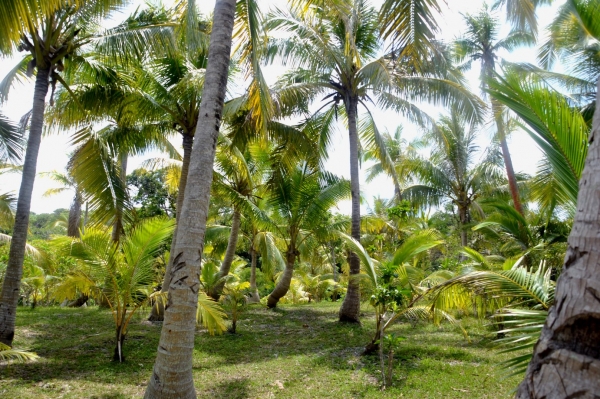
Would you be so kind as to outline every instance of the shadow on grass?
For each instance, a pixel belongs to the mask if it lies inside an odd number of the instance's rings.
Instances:
[[[298,306],[285,306],[272,311],[257,307],[250,308],[242,317],[238,325],[238,333],[211,337],[204,333],[198,333],[195,344],[194,369],[198,371],[226,366],[266,362],[279,358],[311,358],[307,361],[335,370],[349,370],[364,369],[373,376],[378,376],[378,360],[376,356],[360,357],[365,344],[369,342],[374,330],[373,314],[364,314],[362,326],[337,323],[338,304],[326,304],[318,307]],[[124,347],[127,363],[119,364],[110,361],[114,344],[112,318],[109,312],[92,309],[41,309],[35,312],[26,311],[20,312],[19,334],[24,346],[38,353],[44,359],[34,363],[0,366],[0,379],[14,379],[32,382],[54,379],[83,380],[110,384],[117,378],[124,384],[136,384],[150,376],[160,333],[160,326],[142,325],[138,321],[131,325]],[[418,360],[425,357],[457,362],[476,362],[481,360],[461,347],[461,338],[454,338],[441,348],[428,342],[419,344],[417,334],[424,334],[420,329],[401,325],[402,335],[415,333],[397,353],[396,360],[410,369],[419,368]],[[248,397],[249,379],[229,379],[210,388],[211,394],[205,397],[240,398]],[[105,394],[97,399],[121,398],[113,394]]]
[[[224,399],[244,399],[250,397],[249,384],[250,386],[250,380],[246,378],[232,378],[215,385],[203,392],[198,392],[199,398]]]

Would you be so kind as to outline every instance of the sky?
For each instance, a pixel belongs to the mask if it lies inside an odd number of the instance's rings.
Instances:
[[[450,41],[460,36],[465,27],[461,14],[474,13],[480,10],[485,1],[479,0],[447,0],[447,3],[442,2],[442,17],[438,19],[440,30],[439,38],[445,41]],[[68,157],[68,153],[73,150],[69,145],[69,132],[55,132],[44,137],[41,145],[37,168],[38,172],[58,171],[63,173]],[[516,171],[534,174],[538,162],[541,158],[541,153],[535,144],[526,133],[517,131],[510,137],[508,142]],[[35,182],[31,210],[36,213],[47,213],[59,208],[68,208],[72,199],[72,193],[67,192],[49,197],[43,197],[44,191],[57,186],[51,179],[38,175]],[[31,109],[33,94],[33,82],[13,87],[8,101],[0,105],[0,112],[16,122]],[[329,153],[329,158],[325,165],[326,169],[340,176],[349,178],[349,153],[347,136],[341,126],[336,131]],[[379,129],[393,132],[400,123],[404,126],[404,138],[410,141],[423,133],[417,127],[408,123],[395,113],[375,110],[374,115]],[[383,176],[367,184],[361,177],[361,190],[364,198],[369,202],[376,196],[389,199],[393,194],[393,185],[389,178]],[[536,48],[522,48],[500,56],[509,61],[536,63]],[[20,174],[5,174],[0,176],[0,193],[11,192],[17,193],[20,185]],[[561,1],[555,1],[552,6],[541,7],[538,12],[538,20],[541,28],[551,22]],[[475,93],[479,93],[479,66],[474,62],[472,70],[466,73],[470,87]],[[129,6],[107,23],[107,27],[123,19],[136,8],[144,4],[144,0],[133,0]],[[20,54],[10,58],[0,58],[0,80],[16,65]],[[480,147],[485,148],[490,141],[492,130],[490,126],[483,126],[480,135]],[[201,12],[206,15],[211,14],[214,6],[214,0],[203,0],[198,2]],[[158,154],[148,154],[144,157],[136,157],[128,162],[128,173],[137,168],[143,159]],[[268,67],[265,74],[273,80],[284,71],[282,67]],[[446,111],[442,108],[425,105],[424,109],[434,117]],[[350,213],[350,204],[349,201],[339,204],[339,212]],[[264,0],[261,4],[266,9],[273,4],[281,5],[284,1]],[[510,28],[504,24],[501,34],[507,34]],[[377,7],[383,1],[375,0],[371,3]],[[364,213],[368,207],[367,203],[362,206]],[[364,176],[365,164],[360,172]],[[501,19],[505,16],[499,13]]]

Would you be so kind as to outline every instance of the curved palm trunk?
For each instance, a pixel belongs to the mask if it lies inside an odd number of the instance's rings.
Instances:
[[[286,265],[285,269],[276,286],[269,296],[267,300],[267,304],[268,308],[274,308],[282,297],[286,295],[290,287],[291,282],[293,275],[295,261],[296,255],[296,250],[291,245],[286,253]]]
[[[49,85],[49,69],[38,69],[36,79],[31,120],[31,125],[24,162],[18,200],[8,261],[0,298],[0,342],[11,346],[14,336],[16,312],[19,295],[27,237],[32,193],[36,172],[37,160],[40,146],[44,120],[45,100]]]
[[[357,110],[358,106],[358,102],[356,98],[350,98],[347,102],[347,109],[349,129],[351,186],[352,208],[351,236],[356,240],[360,242],[360,196],[358,154]],[[350,277],[347,292],[340,309],[339,314],[339,321],[346,322],[359,323],[360,301],[360,289],[358,279],[355,278],[360,272],[360,259],[351,251],[348,257],[350,268]]]
[[[82,205],[82,197],[78,190],[76,192],[73,201],[71,205],[69,213],[68,222],[67,236],[79,238],[80,236],[81,211]]]
[[[580,180],[576,214],[569,240],[562,273],[557,282],[555,304],[550,310],[524,379],[518,389],[516,397],[520,399],[596,398],[600,390],[600,239],[598,233],[600,229],[600,82],[599,80],[596,107],[588,152],[583,172]]]
[[[180,215],[176,247],[172,249],[173,265],[170,271],[170,281],[166,308],[157,355],[152,374],[145,395],[145,399],[196,399],[196,394],[193,382],[192,367],[201,262],[213,174],[213,167],[226,89],[236,5],[236,0],[216,0],[209,50],[210,55],[205,75],[205,82],[196,133],[196,142],[193,149],[184,200]]]
[[[115,212],[115,218],[113,223],[112,238],[112,242],[119,242],[122,235],[124,231],[123,220],[123,204],[117,201]],[[123,183],[123,187],[126,188],[126,175],[128,159],[128,155],[125,151],[119,155],[120,176]]]
[[[250,250],[251,260],[251,265],[250,288],[250,295],[247,301],[249,303],[260,303],[260,296],[257,288],[256,281],[257,254],[256,250],[252,246]]]
[[[181,209],[182,209],[185,196],[185,191],[187,184],[187,180],[194,137],[185,133],[183,136],[183,155],[181,173],[178,188],[178,195],[176,207],[176,221],[179,221]],[[163,321],[164,315],[164,307],[161,302],[152,307],[151,313],[148,320],[151,321]],[[173,262],[173,257],[170,257],[166,267],[161,290],[163,292],[167,292],[170,282],[171,274],[171,270]],[[174,231],[170,249],[171,247],[172,251],[176,246],[176,242],[178,227],[178,223],[177,223]]]
[[[235,256],[235,251],[239,235],[239,230],[241,222],[241,215],[238,210],[234,209],[232,220],[231,230],[225,255],[219,271],[219,277],[223,277],[228,275],[230,271],[231,265]],[[217,283],[210,294],[213,299],[217,300],[221,294],[225,283],[223,280],[221,283]]]
[[[523,216],[523,211],[512,161],[506,140],[504,122],[502,118],[502,109],[496,100],[492,100],[492,109],[496,123],[498,135],[501,143],[501,149],[506,170],[509,187],[509,189],[513,203],[514,208]]]

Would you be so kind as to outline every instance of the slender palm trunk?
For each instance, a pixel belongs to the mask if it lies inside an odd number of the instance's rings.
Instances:
[[[123,204],[117,201],[115,212],[115,218],[113,223],[112,238],[112,242],[119,242],[122,235],[124,231],[123,220]],[[126,180],[127,167],[128,159],[128,154],[124,152],[119,155],[119,159],[120,177],[122,181],[123,187],[125,190],[127,185]]]
[[[192,368],[198,294],[200,283],[200,271],[213,174],[213,167],[226,89],[236,5],[236,0],[216,0],[209,49],[210,55],[205,75],[205,82],[195,137],[195,143],[192,153],[185,197],[178,222],[177,241],[176,247],[172,249],[173,265],[170,271],[170,279],[167,304],[155,364],[145,395],[145,399],[196,399],[196,394],[193,381]]]
[[[520,399],[597,398],[600,391],[600,237],[598,233],[600,229],[600,80],[592,130],[589,141],[590,145],[580,181],[576,215],[570,235],[562,273],[559,278],[556,289],[555,304],[550,310],[524,379],[518,388],[516,397]]]
[[[492,100],[492,109],[496,123],[498,135],[499,140],[500,138],[501,149],[506,170],[509,187],[509,189],[513,203],[514,208],[523,216],[523,211],[514,170],[510,153],[508,147],[505,134],[505,124],[502,115],[502,110],[500,105],[496,100]]]
[[[193,143],[194,137],[185,133],[183,136],[183,151],[184,151],[180,178],[178,188],[178,195],[176,207],[176,221],[179,221],[181,209],[182,209],[185,196],[185,191],[187,184],[187,180]],[[174,257],[171,256],[165,269],[165,272],[161,289],[162,292],[167,292],[170,282],[172,266]],[[164,307],[161,302],[156,305],[158,306],[153,306],[149,318],[150,321],[163,321],[164,315]],[[177,222],[173,235],[170,249],[172,250],[176,249],[176,243],[178,224]]]
[[[351,97],[347,102],[346,106],[347,110],[349,130],[350,154],[351,193],[352,201],[352,208],[351,235],[355,240],[360,241],[360,190],[359,181],[358,148],[357,115],[358,102],[355,97]],[[357,276],[360,272],[360,259],[351,251],[348,258],[350,267],[350,277],[347,292],[339,312],[339,320],[343,322],[348,322],[359,323],[360,303],[360,288]]]
[[[459,218],[461,245],[464,247],[468,246],[468,238],[467,231],[466,227],[470,221],[469,214],[468,210],[464,204],[460,204],[458,208],[459,214]]]
[[[294,267],[296,256],[296,251],[293,244],[288,248],[288,251],[286,253],[286,265],[285,269],[278,282],[276,286],[269,296],[267,302],[268,308],[274,308],[282,297],[286,295],[290,287],[293,275]]]
[[[70,208],[68,220],[67,236],[79,238],[80,236],[81,208],[82,208],[82,197],[79,191],[76,191],[73,201]]]
[[[49,69],[38,69],[37,74],[34,94],[31,121],[31,125],[23,167],[21,184],[18,199],[12,238],[9,253],[9,257],[0,298],[0,342],[11,346],[14,336],[16,312],[20,289],[27,236],[32,193],[36,172],[37,160],[40,146],[44,120],[45,100],[49,85]]]
[[[228,275],[235,255],[235,251],[239,235],[239,230],[241,222],[241,215],[238,209],[234,209],[232,220],[231,230],[225,255],[219,271],[219,277],[223,277]],[[222,292],[225,283],[223,282],[216,284],[211,293],[210,294],[213,299],[218,299]]]
[[[250,250],[251,260],[251,265],[250,288],[250,295],[248,299],[248,303],[260,303],[260,296],[257,288],[256,281],[257,253],[253,246]]]
[[[83,222],[81,228],[82,233],[86,234],[85,233],[85,228],[87,224],[88,220],[89,210],[89,204],[87,201],[85,204],[85,208]]]

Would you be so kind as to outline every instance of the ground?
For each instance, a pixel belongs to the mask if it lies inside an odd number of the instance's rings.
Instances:
[[[505,371],[496,365],[508,355],[500,354],[490,341],[492,332],[473,320],[464,320],[470,335],[470,342],[465,339],[457,327],[446,325],[439,327],[422,323],[413,326],[409,323],[394,325],[392,332],[405,338],[396,356],[393,385],[382,392],[380,385],[381,378],[378,357],[359,355],[374,331],[374,316],[367,306],[363,307],[362,326],[342,325],[336,322],[339,303],[282,306],[276,312],[253,306],[243,316],[236,335],[208,336],[202,329],[198,330],[194,360],[194,374],[198,397],[235,399],[250,398],[470,398],[509,399],[520,377],[503,378]],[[114,336],[111,312],[94,308],[67,309],[63,308],[37,308],[19,309],[15,347],[26,348],[38,353],[41,359],[27,364],[0,364],[0,398],[75,398],[116,399],[141,397],[150,376],[161,327],[144,323],[142,313],[131,326],[124,346],[126,364],[111,363]]]

